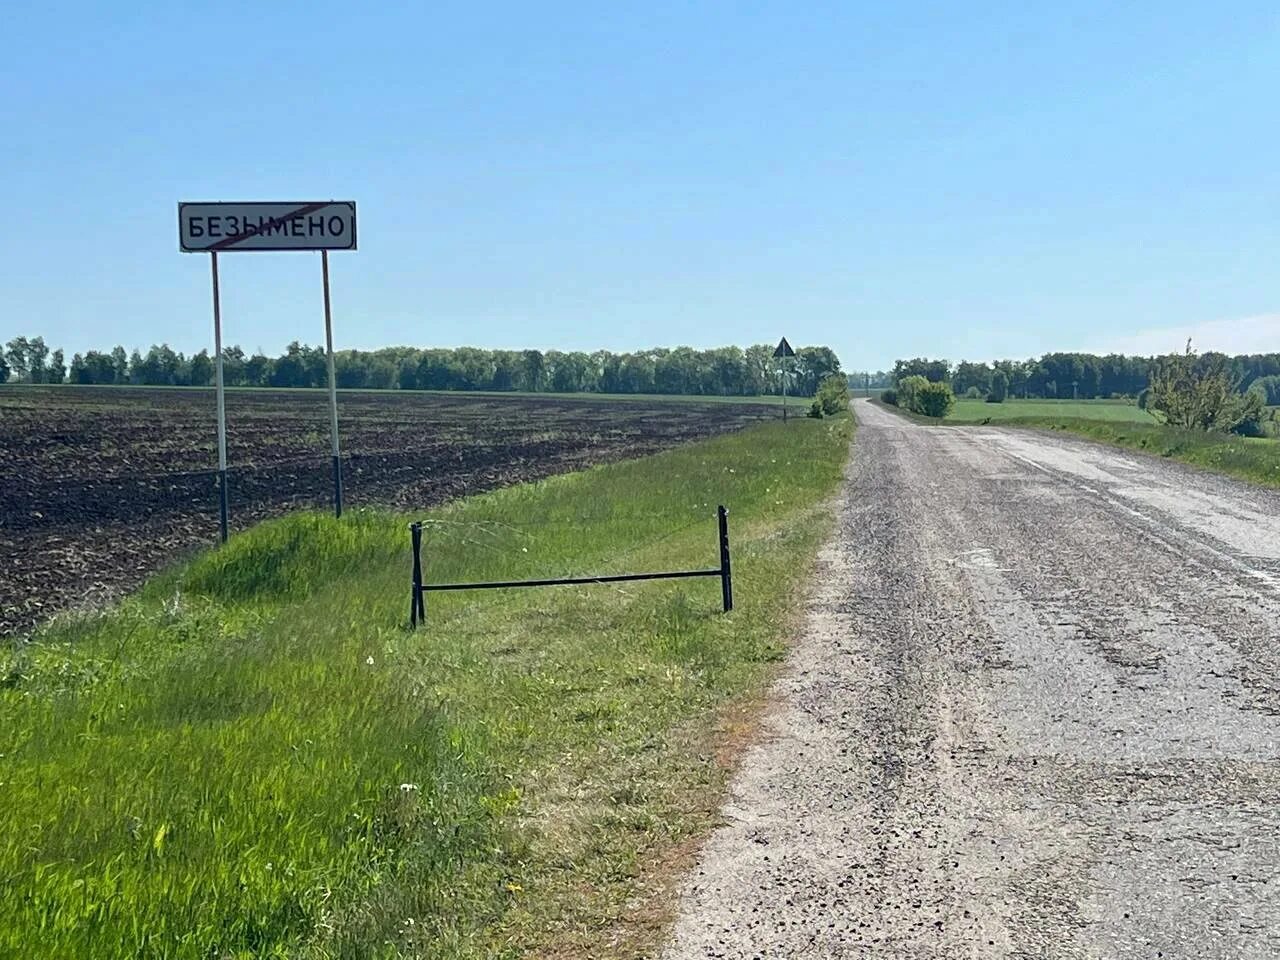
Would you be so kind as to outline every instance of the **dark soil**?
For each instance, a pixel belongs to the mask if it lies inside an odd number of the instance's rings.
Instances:
[[[178,389],[6,387],[0,390],[0,636],[20,634],[59,610],[107,602],[157,570],[218,538],[215,401],[212,390]],[[686,401],[574,399],[387,392],[339,394],[346,509],[374,506],[411,510],[479,492],[602,463],[646,455],[681,443],[731,431],[778,413],[776,405]],[[327,396],[323,391],[237,391],[227,393],[229,484],[233,530],[292,510],[331,507],[332,487]]]

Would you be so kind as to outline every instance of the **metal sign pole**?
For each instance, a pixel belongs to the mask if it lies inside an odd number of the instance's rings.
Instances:
[[[784,355],[782,359],[782,382],[783,404],[783,417],[785,423],[787,420],[787,396],[788,380],[787,359]]]
[[[218,482],[220,509],[220,537],[222,543],[226,543],[228,536],[228,501],[225,402],[222,348],[218,264],[218,255],[216,251],[211,251],[211,262],[215,350],[215,376],[218,429]]]
[[[331,422],[331,448],[333,472],[335,518],[340,518],[342,514],[343,490],[339,440],[335,363],[332,333],[329,272],[327,250],[321,250],[324,309]]]

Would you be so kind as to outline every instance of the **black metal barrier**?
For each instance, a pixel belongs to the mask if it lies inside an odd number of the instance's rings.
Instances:
[[[721,579],[723,611],[727,613],[733,609],[732,576],[728,529],[728,510],[722,505],[717,508],[718,527],[719,567],[715,569],[667,572],[606,575],[602,576],[470,583],[426,584],[423,579],[421,552],[423,523],[417,522],[410,525],[413,561],[411,611],[411,623],[413,627],[425,622],[425,596],[426,592],[483,589],[498,589],[563,585],[583,585],[620,582],[717,576]]]

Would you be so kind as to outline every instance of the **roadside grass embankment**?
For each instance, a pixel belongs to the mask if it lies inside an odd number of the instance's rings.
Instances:
[[[1071,433],[1095,441],[1171,459],[1264,485],[1280,487],[1280,443],[1273,439],[1243,437],[1231,434],[1182,429],[1157,423],[1130,423],[1064,418],[1024,418],[1000,423],[1005,425]]]
[[[638,956],[651,948],[665,917],[664,865],[680,862],[713,821],[726,770],[720,747],[785,652],[812,558],[831,522],[824,503],[838,486],[853,424],[844,418],[765,425],[649,457],[498,491],[428,512],[425,557],[429,580],[471,580],[716,566],[714,505],[730,506],[736,610],[723,616],[716,579],[428,595],[426,627],[410,633],[407,518],[382,514],[296,515],[261,525],[151,582],[112,611],[57,621],[0,658],[0,956],[131,958],[397,957]]]
[[[1003,426],[1071,433],[1094,441],[1171,459],[1252,482],[1280,488],[1280,442],[1269,438],[1251,438],[1228,434],[1176,428],[1157,422],[1144,411],[1116,402],[1080,402],[1088,405],[1091,416],[1031,415],[991,418],[991,423]],[[916,415],[888,404],[879,405],[918,423],[937,426],[974,424],[983,422],[966,409],[967,419],[948,418],[941,421]],[[1144,415],[1146,422],[1128,420],[1119,413],[1125,409]],[[986,407],[1003,407],[1009,404],[987,404],[981,401],[957,401],[957,411],[963,403]],[[1041,409],[1055,401],[1028,401],[1022,403]],[[1100,416],[1093,412],[1106,410]]]

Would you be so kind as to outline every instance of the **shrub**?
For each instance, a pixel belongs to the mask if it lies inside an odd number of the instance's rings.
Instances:
[[[965,398],[968,399],[975,400],[982,399],[983,397],[982,391],[976,386],[970,386],[965,392]]]
[[[1244,394],[1236,392],[1237,382],[1232,375],[1227,358],[1220,354],[1196,355],[1189,340],[1184,353],[1161,358],[1152,373],[1147,399],[1148,408],[1160,415],[1165,422],[1178,427],[1211,431],[1234,432],[1238,430],[1262,430],[1260,424],[1265,415],[1265,406],[1262,394],[1252,390]]]
[[[892,405],[898,405],[898,394],[896,389],[892,388],[887,388],[881,392],[880,397],[881,402]]]
[[[813,400],[807,413],[808,418],[820,419],[824,416],[822,403],[817,399]]]
[[[929,381],[925,377],[918,375],[912,375],[900,379],[897,383],[897,399],[898,405],[906,409],[917,412],[916,407],[915,397],[919,390],[928,385]]]
[[[987,397],[987,402],[994,403],[1002,403],[1007,399],[1009,384],[1009,379],[1007,374],[1002,370],[997,370],[992,374],[990,390]]]
[[[912,409],[919,414],[940,419],[945,417],[952,411],[955,401],[954,393],[947,383],[927,382],[914,392]]]
[[[830,374],[823,379],[819,385],[816,394],[815,403],[823,415],[834,415],[849,408],[849,396],[847,380],[842,374]]]

